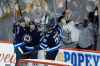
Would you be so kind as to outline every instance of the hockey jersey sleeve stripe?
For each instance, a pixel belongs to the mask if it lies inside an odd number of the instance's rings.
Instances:
[[[45,44],[41,43],[41,47],[42,46],[46,48],[48,46]]]
[[[44,47],[40,45],[41,50],[42,49],[46,49]]]
[[[52,48],[48,48],[47,51],[52,51],[57,49],[62,45],[61,44],[57,45],[57,46]]]

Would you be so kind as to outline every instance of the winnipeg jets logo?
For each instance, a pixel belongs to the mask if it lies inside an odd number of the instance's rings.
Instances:
[[[32,40],[31,36],[26,34],[25,36],[24,34],[23,40],[26,42],[30,42]]]

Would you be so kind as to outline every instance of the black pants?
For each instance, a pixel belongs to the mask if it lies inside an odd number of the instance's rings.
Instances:
[[[46,55],[46,59],[51,60],[55,60],[56,57],[58,52],[58,48],[57,50],[49,51],[48,51]]]

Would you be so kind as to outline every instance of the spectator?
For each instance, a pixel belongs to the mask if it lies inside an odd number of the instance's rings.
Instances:
[[[91,22],[93,24],[94,34],[94,40],[95,38],[94,42],[95,44],[94,45],[94,49],[96,49],[97,41],[98,32],[99,26],[99,20],[98,13],[98,9],[97,6],[93,12],[89,12],[88,16],[89,22]]]
[[[79,40],[79,43],[78,48],[81,49],[92,49],[94,44],[94,37],[93,24],[87,20],[85,19],[83,23],[83,25],[81,29]]]
[[[64,39],[63,44],[64,42],[64,48],[76,48],[79,40],[79,35],[80,31],[77,27],[76,24],[72,19],[72,12],[71,11],[67,9],[68,10],[65,10],[63,18],[62,17],[60,25],[63,29],[64,33]]]

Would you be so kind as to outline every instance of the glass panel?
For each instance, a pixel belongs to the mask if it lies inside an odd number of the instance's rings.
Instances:
[[[10,0],[0,0],[0,40],[9,40],[7,39],[12,38],[10,37],[12,33],[10,32],[12,32],[11,29],[13,28],[11,28],[13,20],[12,16],[13,12],[12,14],[11,11]]]

